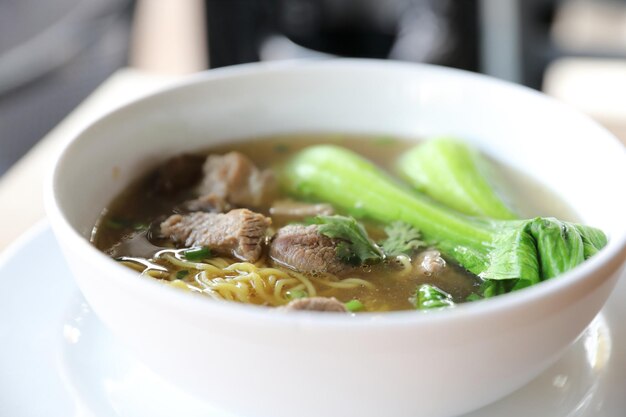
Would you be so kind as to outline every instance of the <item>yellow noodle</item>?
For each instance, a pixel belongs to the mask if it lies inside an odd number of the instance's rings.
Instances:
[[[277,299],[281,299],[281,294],[283,294],[283,288],[287,285],[298,283],[298,280],[291,278],[287,279],[281,279],[276,282],[274,286],[274,295]],[[299,285],[289,288],[292,290],[296,290],[297,288],[295,287],[300,287],[304,288],[303,284],[299,284]]]
[[[167,253],[161,255],[162,258],[166,260],[173,265],[187,269],[208,270],[212,271],[217,272],[221,271],[221,268],[212,265],[207,263],[193,262],[188,261],[179,259],[172,255]]]
[[[166,271],[156,270],[157,269],[145,268],[141,273],[141,275],[147,276],[158,279],[164,279],[169,277],[170,273]]]
[[[221,258],[213,258],[206,260],[206,263],[222,269],[226,268],[230,263],[227,259]]]
[[[295,271],[270,267],[264,267],[261,260],[255,264],[248,262],[232,262],[225,258],[213,258],[200,262],[192,262],[182,258],[180,254],[181,250],[163,250],[157,254],[155,258],[164,260],[172,266],[167,272],[160,272],[150,268],[145,268],[141,274],[163,279],[173,279],[177,270],[186,269],[192,272],[183,280],[171,281],[173,286],[199,291],[213,298],[248,303],[258,303],[276,306],[288,303],[290,300],[287,296],[289,291],[304,290],[308,296],[316,296],[318,292],[317,287],[322,286],[339,289],[366,287],[373,288],[372,284],[365,280],[358,278],[352,278],[340,279],[331,275],[310,278],[303,274]],[[128,265],[137,269],[137,262]]]
[[[295,277],[301,281],[305,286],[307,292],[309,296],[313,296],[317,293],[316,292],[315,288],[311,282],[307,277],[300,273],[293,271],[292,270],[289,274]]]
[[[120,261],[120,263],[130,268],[139,272],[143,272],[146,268],[146,266],[145,265],[130,261]]]

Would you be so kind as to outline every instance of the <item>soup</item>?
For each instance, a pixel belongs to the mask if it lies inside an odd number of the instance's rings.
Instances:
[[[444,307],[483,297],[485,280],[459,264],[451,252],[431,241],[421,239],[420,230],[404,222],[384,222],[323,200],[312,198],[299,199],[276,184],[276,169],[302,151],[320,144],[332,144],[353,151],[391,175],[399,157],[415,146],[415,142],[385,137],[368,137],[337,135],[312,135],[266,138],[220,146],[195,154],[174,156],[129,186],[103,212],[92,233],[92,242],[100,249],[141,274],[174,286],[216,299],[295,309],[330,311],[388,311]],[[496,163],[492,163],[498,174],[494,185],[507,202],[523,217],[554,215],[571,220],[573,216],[566,206],[539,185]],[[355,260],[355,254],[372,252]],[[351,240],[361,240],[361,247]]]

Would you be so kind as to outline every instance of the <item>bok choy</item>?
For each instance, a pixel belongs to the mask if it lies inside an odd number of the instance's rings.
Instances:
[[[418,190],[440,202],[460,212],[475,216],[480,216],[498,219],[515,219],[519,217],[510,210],[497,194],[489,182],[485,171],[489,169],[489,163],[478,151],[462,141],[449,138],[435,138],[420,144],[407,151],[399,160],[397,166],[400,175]]]
[[[486,284],[482,296],[489,296],[525,287],[555,276],[571,269],[606,245],[606,236],[600,231],[590,227],[560,221],[554,218],[538,218],[526,220],[499,220],[471,217],[460,213],[406,187],[363,158],[346,149],[331,145],[320,145],[307,148],[294,155],[279,171],[279,180],[286,191],[299,198],[328,202],[358,218],[367,218],[386,224],[401,221],[411,225],[421,232],[421,239],[437,248],[469,271],[484,279]]]

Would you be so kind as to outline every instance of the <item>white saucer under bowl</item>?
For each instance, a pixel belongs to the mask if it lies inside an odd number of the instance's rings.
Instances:
[[[0,416],[23,417],[164,417],[178,416],[193,417],[225,417],[229,415],[183,392],[159,378],[140,362],[140,358],[131,355],[102,325],[86,304],[74,284],[48,225],[42,222],[0,257]],[[626,412],[626,281],[622,279],[606,306],[586,330],[557,363],[525,387],[500,401],[463,417],[525,417],[529,416],[556,417],[623,417]]]

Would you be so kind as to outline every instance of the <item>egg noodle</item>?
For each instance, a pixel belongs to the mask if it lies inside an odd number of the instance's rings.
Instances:
[[[374,284],[363,279],[355,277],[340,278],[329,274],[306,275],[283,267],[269,267],[262,260],[256,263],[244,262],[235,262],[226,258],[216,257],[196,262],[185,259],[181,250],[167,249],[157,253],[151,261],[139,258],[126,258],[122,262],[146,275],[163,280],[176,287],[202,293],[212,298],[273,306],[279,306],[288,303],[296,292],[302,292],[310,297],[322,295],[334,289],[349,289],[361,287],[374,288]],[[397,259],[398,264],[402,267],[403,272],[408,273],[412,267],[409,260]],[[181,271],[187,271],[183,277],[179,276]]]

